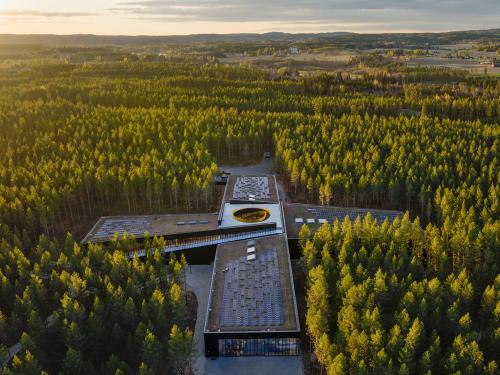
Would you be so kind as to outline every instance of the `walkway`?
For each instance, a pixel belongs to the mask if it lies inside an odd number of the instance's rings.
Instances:
[[[218,358],[214,360],[207,359],[206,363],[204,375],[227,375],[231,374],[246,375],[302,375],[304,374],[301,356],[291,356],[289,357],[258,357]]]
[[[196,240],[176,245],[167,246],[161,249],[161,253],[168,253],[182,250],[221,244],[223,243],[239,241],[247,239],[258,238],[283,233],[283,229],[277,228],[279,229],[266,229],[258,231],[229,234],[225,234],[214,236],[214,238],[207,240]],[[129,252],[129,259],[134,258],[136,252],[140,258],[146,255],[145,250],[140,250],[138,251]]]
[[[188,266],[185,272],[186,278],[186,282],[189,287],[196,295],[198,304],[197,318],[193,338],[194,339],[192,355],[192,368],[195,375],[200,375],[204,374],[205,364],[206,360],[204,352],[204,340],[203,336],[204,328],[205,316],[208,303],[208,298],[212,273],[212,265],[191,265],[193,266]]]

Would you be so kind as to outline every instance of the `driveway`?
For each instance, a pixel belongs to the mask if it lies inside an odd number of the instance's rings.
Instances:
[[[218,358],[214,360],[207,359],[204,375],[231,375],[235,374],[242,375],[303,375],[303,368],[301,356],[287,356],[285,357],[258,357]]]
[[[193,340],[194,339],[192,355],[191,355],[193,371],[195,375],[200,375],[204,374],[205,364],[206,360],[204,350],[204,340],[203,336],[205,317],[207,307],[212,271],[212,265],[191,265],[193,266],[188,266],[185,272],[186,276],[186,282],[188,286],[195,294],[197,298],[198,304],[197,318],[195,328]]]
[[[236,165],[228,166],[222,165],[218,166],[219,171],[229,172],[229,173],[237,175],[251,175],[268,174],[272,174],[272,158],[263,158],[259,164],[244,166],[240,166]],[[286,202],[286,194],[285,190],[279,181],[277,181],[277,185],[279,198],[282,202]]]
[[[228,172],[232,174],[241,175],[251,175],[268,174],[272,173],[272,158],[263,158],[259,164],[243,166],[233,165],[219,165],[218,168],[221,171]]]

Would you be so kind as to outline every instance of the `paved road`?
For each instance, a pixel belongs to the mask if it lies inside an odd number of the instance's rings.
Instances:
[[[276,181],[277,183],[278,194],[279,198],[282,202],[286,202],[286,192],[284,188],[280,182],[278,181]]]
[[[221,165],[217,167],[221,171],[230,172],[228,173],[239,175],[249,175],[268,174],[272,173],[272,158],[263,158],[259,164],[244,166],[227,166]]]
[[[218,167],[220,171],[223,171],[238,175],[245,175],[272,174],[272,158],[263,158],[261,162],[258,164],[246,166],[227,166],[221,165]],[[282,185],[277,181],[278,193],[280,200],[284,202],[286,201],[286,193]]]
[[[11,361],[14,356],[18,354],[18,353],[21,349],[21,345],[20,343],[16,343],[16,344],[7,349],[7,353],[6,357],[2,358],[0,358],[0,370],[2,370],[4,366],[5,366]]]
[[[227,358],[218,358],[214,360],[207,359],[204,375],[231,375],[235,374],[240,375],[302,375],[304,374],[301,356],[295,356],[291,357],[249,357]]]
[[[208,297],[212,272],[212,265],[193,265],[186,268],[186,283],[196,295],[198,303],[197,319],[195,327],[193,348],[192,355],[191,354],[193,371],[195,375],[200,375],[204,374],[205,365],[206,359],[204,353],[204,341],[203,336],[205,317],[208,301]]]

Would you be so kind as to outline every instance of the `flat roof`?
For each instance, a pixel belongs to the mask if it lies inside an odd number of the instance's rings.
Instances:
[[[125,233],[133,235],[137,238],[143,238],[146,231],[152,236],[171,235],[217,229],[218,228],[217,213],[189,213],[184,214],[139,215],[107,216],[101,217],[83,239],[81,243],[94,242],[105,242],[110,241],[117,232],[121,238]]]
[[[234,212],[240,209],[247,208],[263,208],[269,210],[269,217],[263,221],[256,224],[263,224],[276,223],[277,229],[283,229],[283,224],[281,208],[280,204],[249,203],[241,204],[237,204],[225,203],[223,207],[223,212],[221,218],[221,222],[220,227],[223,228],[229,227],[248,226],[254,225],[257,223],[250,223],[242,222],[238,220],[234,217]]]
[[[205,326],[205,333],[215,332],[298,331],[299,327],[296,303],[287,242],[283,234],[255,239],[251,241],[241,241],[219,245],[216,252],[211,288]],[[247,248],[255,245],[255,259],[247,258]]]
[[[261,175],[246,175],[242,176],[238,175],[230,175],[227,181],[224,195],[223,204],[227,203],[231,200],[248,200],[253,199],[256,201],[263,201],[273,203],[279,203],[279,200],[276,183],[275,176],[270,174],[265,174]]]
[[[369,211],[374,219],[381,223],[387,218],[392,221],[398,217],[402,217],[404,213],[400,211],[366,208],[343,207],[310,205],[304,204],[285,203],[283,206],[285,217],[286,230],[289,238],[298,238],[298,233],[301,227],[304,223],[309,226],[312,234],[314,234],[316,230],[320,228],[325,221],[332,224],[337,218],[341,224],[348,215],[350,219],[353,223],[359,215],[362,221]]]

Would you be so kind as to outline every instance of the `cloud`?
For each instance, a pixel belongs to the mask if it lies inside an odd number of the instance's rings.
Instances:
[[[118,2],[109,11],[116,14],[127,15],[136,19],[161,22],[205,21],[212,22],[275,22],[292,24],[297,23],[347,24],[352,23],[360,24],[371,23],[383,24],[387,29],[396,29],[410,24],[411,28],[422,29],[471,28],[499,27],[498,16],[500,12],[500,1],[496,0],[250,0],[133,0]]]
[[[100,15],[99,13],[83,12],[65,12],[49,11],[27,10],[0,10],[0,16],[17,17],[30,17],[45,18],[68,17],[77,17],[96,16]]]
[[[500,0],[86,0],[85,8],[73,11],[63,11],[62,1],[51,0],[52,7],[34,6],[28,10],[14,9],[0,10],[0,23],[0,27],[15,23],[60,23],[68,21],[89,32],[98,32],[102,30],[114,33],[121,32],[165,34],[175,32],[215,32],[219,30],[239,32],[253,30],[259,32],[268,31],[307,32],[322,31],[346,31],[369,32],[400,31],[438,31],[495,28],[499,28]],[[31,3],[42,4],[41,0],[30,0]]]

